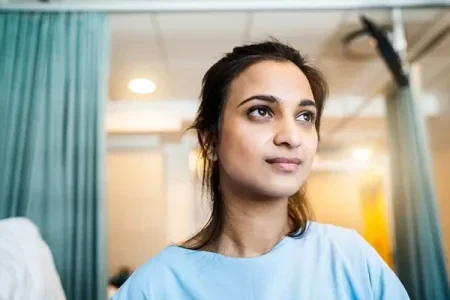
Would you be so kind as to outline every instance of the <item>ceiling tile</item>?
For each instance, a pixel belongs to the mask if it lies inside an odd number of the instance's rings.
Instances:
[[[427,56],[432,57],[439,58],[444,62],[450,62],[450,32],[448,29],[446,35],[443,39],[439,41],[439,43],[434,46],[426,55]]]
[[[151,18],[149,14],[111,14],[109,18],[109,24],[111,35],[111,40],[120,39],[143,39],[148,38],[153,36],[153,29],[151,23]]]
[[[199,59],[218,59],[226,53],[231,51],[236,46],[242,44],[242,40],[239,38],[234,38],[214,40],[205,38],[201,39],[193,39],[183,38],[185,39],[171,40],[165,40],[164,45],[167,55],[169,61],[174,60],[193,60],[195,61]]]
[[[133,40],[130,39],[126,40],[119,40],[111,41],[111,57],[112,67],[121,66],[125,67],[130,64],[141,64],[144,66],[153,63],[161,61],[161,52],[156,45],[156,44],[149,41],[141,40]]]
[[[207,39],[216,40],[239,37],[242,39],[247,18],[247,13],[164,13],[162,14],[157,14],[156,17],[163,37],[165,41],[172,40]]]
[[[350,95],[359,96],[373,96],[373,93],[377,91],[383,83],[390,80],[388,72],[381,61],[373,60],[364,62],[354,61],[347,61],[327,59],[323,59],[318,62],[318,67],[322,70],[329,84],[331,97],[335,98],[339,98]]]
[[[191,59],[187,60],[177,59],[169,60],[169,71],[171,95],[173,99],[198,99],[199,95],[203,76],[206,72],[217,60],[215,59]]]
[[[404,9],[402,10],[403,14],[403,18],[405,22],[419,22],[423,23],[431,21],[435,19],[440,14],[445,10],[441,9]]]
[[[261,12],[259,13],[254,13],[252,17],[250,38],[253,40],[264,39],[270,36],[283,39],[290,38],[306,38],[311,40],[314,38],[319,41],[331,34],[341,21],[342,12],[322,12],[318,13],[314,12]]]
[[[161,61],[161,51],[155,35],[155,30],[152,26],[150,16],[139,14],[114,14],[110,16],[110,27],[111,35],[110,39],[112,52],[111,52],[112,67],[114,68],[116,64],[119,65],[125,65],[134,61],[146,64],[152,61]]]
[[[420,60],[420,74],[422,82],[422,86],[424,90],[433,91],[443,91],[450,92],[450,62],[447,58],[447,61],[444,61],[440,58],[430,57]]]

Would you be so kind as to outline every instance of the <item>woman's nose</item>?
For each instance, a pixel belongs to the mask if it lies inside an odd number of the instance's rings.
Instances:
[[[289,148],[298,148],[301,144],[301,131],[298,125],[294,120],[290,120],[287,119],[277,122],[276,130],[274,138],[274,144],[278,146],[285,146]]]

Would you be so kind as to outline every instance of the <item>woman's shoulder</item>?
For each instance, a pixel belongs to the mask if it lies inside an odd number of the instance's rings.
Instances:
[[[384,261],[374,248],[355,229],[346,228],[329,224],[323,224],[314,222],[309,225],[304,237],[304,246],[299,250],[306,250],[312,256],[316,256],[318,252],[323,260],[329,260],[329,262],[339,263],[341,267],[350,272],[378,272],[388,267]],[[301,238],[297,241],[300,245],[302,239]]]
[[[316,253],[320,253],[322,260],[327,261],[327,256],[329,264],[333,264],[335,269],[339,266],[344,271],[349,274],[353,274],[354,281],[367,280],[376,299],[381,299],[381,295],[385,296],[383,299],[409,299],[407,294],[403,286],[394,272],[387,264],[373,247],[355,230],[327,224],[323,224],[312,222],[305,236],[305,241]]]
[[[112,298],[113,300],[132,299],[155,299],[156,288],[160,285],[165,275],[170,273],[170,263],[173,259],[177,259],[178,254],[174,253],[174,246],[167,246],[160,252],[134,271],[133,273]],[[145,298],[141,297],[145,296]]]
[[[320,240],[321,242],[334,244],[338,245],[343,246],[357,242],[363,242],[364,239],[355,229],[338,226],[331,224],[322,223],[316,222],[309,222],[306,229],[305,234],[305,238]]]
[[[354,229],[342,227],[330,224],[314,222],[309,222],[305,237],[305,242],[310,246],[316,246],[321,248],[322,254],[326,248],[336,256],[341,256],[346,259],[356,260],[360,261],[361,259],[365,260],[373,256],[378,256],[378,255],[371,245]]]

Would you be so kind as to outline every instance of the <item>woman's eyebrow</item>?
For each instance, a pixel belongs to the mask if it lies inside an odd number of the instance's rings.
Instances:
[[[259,95],[254,95],[247,98],[241,102],[238,106],[238,107],[252,100],[258,100],[279,104],[280,100],[276,97],[272,95],[262,94],[257,94]],[[302,99],[299,104],[299,106],[312,106],[316,107],[316,102],[310,99]]]
[[[299,106],[311,106],[315,107],[317,106],[315,101],[308,99],[303,99],[299,104]]]

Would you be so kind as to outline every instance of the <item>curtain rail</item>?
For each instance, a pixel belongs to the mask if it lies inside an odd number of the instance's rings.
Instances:
[[[240,12],[263,11],[290,11],[294,10],[315,11],[350,10],[360,9],[369,10],[375,9],[410,8],[422,9],[427,8],[450,8],[450,0],[433,1],[427,0],[381,0],[377,1],[371,0],[345,0],[285,1],[276,0],[268,1],[254,1],[250,0],[232,1],[221,1],[215,0],[207,1],[203,0],[185,1],[166,1],[158,0],[145,2],[141,1],[106,1],[52,3],[24,3],[20,4],[4,3],[0,3],[0,11],[35,11],[46,12],[69,11],[86,11],[101,12],[124,13],[145,13],[184,12]]]

